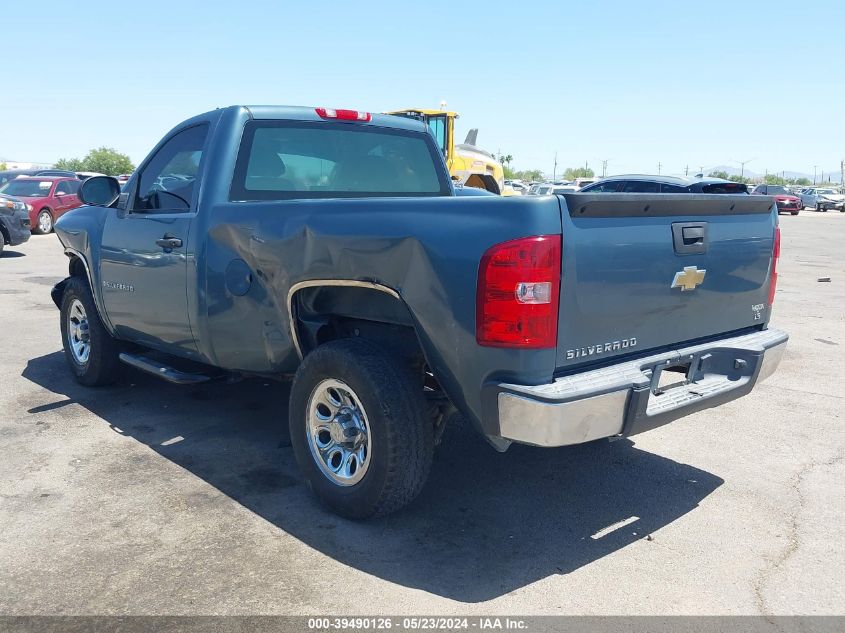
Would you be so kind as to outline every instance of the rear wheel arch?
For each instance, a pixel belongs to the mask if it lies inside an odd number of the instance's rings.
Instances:
[[[331,340],[353,336],[362,336],[380,338],[382,334],[402,332],[413,337],[419,354],[423,355],[422,347],[417,338],[411,311],[394,289],[376,283],[347,280],[320,280],[299,283],[293,286],[288,294],[288,308],[292,341],[301,358],[321,344]]]

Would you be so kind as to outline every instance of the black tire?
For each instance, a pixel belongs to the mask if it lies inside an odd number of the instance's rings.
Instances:
[[[799,215],[799,211],[795,211],[791,212],[791,215],[795,216]]]
[[[433,425],[426,415],[427,409],[421,381],[415,381],[411,369],[382,347],[363,339],[343,339],[326,343],[307,355],[297,371],[291,390],[289,413],[290,438],[296,459],[308,485],[317,496],[336,513],[347,518],[358,519],[389,514],[409,504],[421,492],[429,473],[433,455]],[[358,483],[347,485],[337,484],[324,472],[312,450],[309,428],[309,400],[326,380],[341,381],[350,388],[366,414],[367,430],[372,442],[365,473]]]
[[[110,336],[101,322],[87,281],[79,277],[71,277],[66,283],[62,297],[60,315],[60,326],[64,351],[67,362],[77,381],[84,386],[102,386],[115,382],[121,373],[122,364],[119,360],[120,346],[118,341]],[[79,361],[71,348],[70,313],[75,301],[79,301],[84,309],[87,327],[89,350],[87,357],[84,361]]]
[[[36,222],[33,228],[33,233],[40,235],[50,234],[53,230],[54,224],[54,220],[52,212],[49,208],[42,208],[36,217]],[[41,228],[41,217],[46,214],[49,219],[49,227],[46,231]]]

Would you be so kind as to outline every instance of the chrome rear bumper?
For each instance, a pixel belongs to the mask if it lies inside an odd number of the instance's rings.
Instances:
[[[524,386],[504,383],[497,385],[497,403],[500,437],[510,441],[548,447],[576,444],[613,436],[628,436],[657,427],[702,409],[709,408],[740,397],[750,392],[756,383],[770,377],[782,359],[788,337],[784,332],[771,329],[680,349],[560,378],[549,384],[534,386]],[[659,387],[660,373],[671,367],[684,369],[675,386],[664,388]]]

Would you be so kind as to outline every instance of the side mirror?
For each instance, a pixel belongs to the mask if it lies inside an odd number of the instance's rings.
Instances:
[[[84,204],[103,207],[110,207],[120,197],[120,186],[118,182],[115,178],[108,176],[94,176],[83,181],[78,193],[78,197]]]

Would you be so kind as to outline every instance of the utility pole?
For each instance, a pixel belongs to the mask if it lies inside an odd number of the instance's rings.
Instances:
[[[553,179],[551,180],[555,180],[556,178],[557,157],[557,152],[555,152],[554,163],[553,175]]]
[[[685,176],[688,176],[689,167],[687,164],[685,167]]]
[[[584,176],[587,177],[588,169],[588,162],[589,161],[585,160],[585,167]]]
[[[662,164],[660,161],[658,164],[658,175],[662,174],[661,173],[662,168]]]
[[[817,184],[816,183],[817,178],[817,165],[814,165],[814,170],[813,185]]]
[[[744,178],[744,165],[756,159],[752,158],[752,159],[748,159],[744,161],[739,161],[735,160],[732,162],[739,163],[741,166],[741,173],[739,177]]]
[[[607,166],[609,159],[605,159],[603,160],[602,161],[602,179],[606,178]]]
[[[845,159],[844,159],[840,161],[840,186],[845,186]]]

